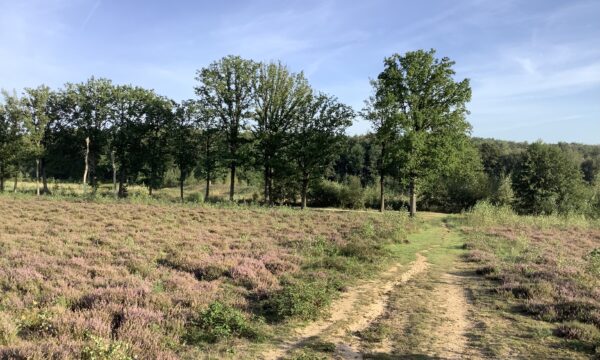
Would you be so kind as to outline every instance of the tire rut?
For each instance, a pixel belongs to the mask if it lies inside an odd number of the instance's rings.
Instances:
[[[308,341],[317,338],[335,344],[336,348],[335,355],[344,359],[362,359],[360,339],[356,334],[367,329],[369,325],[384,313],[391,293],[395,286],[409,281],[412,277],[426,269],[428,265],[425,256],[418,252],[415,259],[408,270],[403,272],[401,265],[397,264],[379,275],[379,279],[366,282],[349,290],[331,305],[332,312],[329,318],[317,321],[297,330],[292,339],[285,341],[276,348],[264,353],[262,358],[266,360],[279,359],[283,357],[292,350],[300,348]]]

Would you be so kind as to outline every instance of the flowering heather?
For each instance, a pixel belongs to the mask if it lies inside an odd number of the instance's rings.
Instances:
[[[193,207],[148,204],[72,202],[53,199],[14,198],[0,195],[0,286],[2,290],[0,301],[0,358],[44,358],[65,359],[97,356],[97,354],[144,359],[167,359],[234,356],[220,351],[227,347],[235,347],[240,351],[252,351],[250,340],[233,338],[225,344],[193,344],[185,340],[190,321],[216,300],[241,310],[248,321],[254,321],[257,301],[267,299],[281,289],[284,279],[311,271],[316,275],[328,270],[315,267],[314,244],[338,247],[354,241],[365,223],[389,232],[390,218],[371,213],[296,211],[285,209]],[[257,321],[265,328],[280,326]],[[400,224],[404,219],[399,216],[393,226]]]

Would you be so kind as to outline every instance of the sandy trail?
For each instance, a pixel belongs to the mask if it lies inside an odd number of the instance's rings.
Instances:
[[[331,305],[331,314],[329,318],[315,322],[303,328],[297,330],[292,339],[285,341],[276,348],[262,355],[267,360],[280,358],[290,351],[299,348],[310,339],[317,338],[336,344],[336,355],[344,359],[362,359],[359,339],[356,333],[367,329],[369,325],[384,313],[391,292],[395,286],[407,282],[415,275],[427,269],[426,257],[417,252],[416,259],[404,273],[400,265],[394,266],[384,272],[375,280],[369,281],[351,289],[345,293]]]
[[[468,343],[467,332],[471,325],[468,314],[470,305],[466,295],[463,281],[460,276],[450,273],[443,273],[440,278],[441,284],[437,286],[433,294],[433,298],[436,304],[440,305],[438,317],[444,320],[435,329],[436,336],[433,342],[431,355],[444,359],[462,359],[467,358],[471,359],[478,358],[478,354],[469,348]]]

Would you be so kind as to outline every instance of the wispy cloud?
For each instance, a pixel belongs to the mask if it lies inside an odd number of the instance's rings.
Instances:
[[[87,25],[94,15],[96,11],[100,6],[101,4],[101,0],[97,0],[93,5],[88,14],[85,18],[82,24],[81,29],[84,30]]]

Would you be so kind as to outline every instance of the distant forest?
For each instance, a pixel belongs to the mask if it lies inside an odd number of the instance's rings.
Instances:
[[[10,191],[9,181],[13,179],[15,189],[20,176],[36,181],[38,195],[50,194],[52,181],[81,182],[88,196],[94,196],[100,183],[113,183],[115,197],[128,197],[128,184],[143,184],[152,195],[153,189],[179,186],[183,202],[185,184],[196,180],[205,183],[204,199],[211,199],[210,188],[215,181],[230,181],[229,199],[234,201],[236,181],[244,181],[257,187],[255,201],[270,204],[390,209],[408,208],[414,215],[418,201],[423,209],[452,212],[465,210],[482,200],[511,207],[523,214],[575,213],[590,216],[600,215],[600,145],[524,143],[470,137],[471,127],[466,119],[471,92],[468,78],[457,82],[451,59],[435,57],[435,51],[419,50],[385,58],[383,71],[372,81],[373,93],[359,112],[332,96],[313,89],[301,72],[295,73],[279,62],[261,63],[234,56],[225,57],[197,71],[196,98],[178,103],[150,90],[130,85],[115,85],[109,79],[95,78],[54,90],[42,85],[19,94],[3,91],[3,100],[0,104],[0,190]],[[359,115],[372,123],[372,133],[349,137],[345,131]]]

